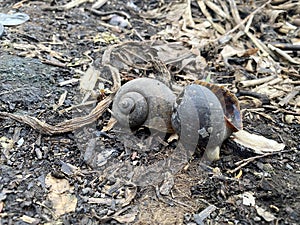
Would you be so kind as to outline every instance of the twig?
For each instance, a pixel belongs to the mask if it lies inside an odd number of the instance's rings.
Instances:
[[[278,108],[278,106],[269,105],[265,105],[264,108],[270,109],[275,111],[273,111],[274,114],[279,113],[284,113],[293,115],[298,116],[300,116],[300,112],[294,112],[290,110],[287,110],[282,108]]]
[[[273,43],[275,44],[270,43],[275,47],[283,50],[292,51],[300,51],[300,47],[299,43],[298,45],[291,44],[281,43]]]
[[[91,12],[93,14],[99,16],[107,16],[113,14],[118,14],[118,15],[126,17],[128,20],[130,17],[131,16],[127,13],[123,11],[118,11],[114,10],[110,11],[105,11],[105,12],[97,10],[92,8],[92,9],[87,8],[86,10]]]
[[[300,92],[300,86],[296,86],[298,87],[294,87],[292,91],[283,99],[279,102],[279,105],[282,106],[287,104],[292,99]]]
[[[224,34],[225,33],[225,29],[223,27],[216,23],[214,23],[212,17],[208,11],[205,4],[203,0],[198,0],[197,2],[200,9],[206,18],[209,23],[213,26],[215,30],[221,34]]]
[[[268,4],[272,2],[272,0],[269,0],[261,6],[259,7],[251,13],[244,19],[232,29],[230,30],[226,33],[215,40],[213,41],[218,41],[229,35],[234,32],[247,22],[250,17],[253,16],[261,10]]]
[[[42,58],[40,58],[41,62],[48,65],[60,67],[62,68],[66,68],[67,66],[66,64],[56,61],[46,59]]]
[[[92,100],[90,101],[89,101],[79,104],[71,106],[67,108],[63,109],[59,111],[59,114],[63,114],[64,113],[73,110],[71,109],[75,109],[88,106],[96,103],[98,101],[96,100]]]
[[[242,160],[235,163],[235,165],[240,165],[234,169],[228,171],[229,173],[233,173],[239,170],[243,167],[250,163],[259,158],[262,158],[270,155],[274,155],[276,154],[291,151],[290,150],[286,151],[281,151],[277,152],[265,153],[265,154],[252,157],[245,159]]]
[[[274,79],[272,79],[272,80],[262,84],[262,85],[255,87],[252,91],[256,92],[261,89],[265,87],[274,85],[282,81],[283,79],[282,77],[278,77]]]
[[[181,206],[181,207],[186,209],[187,208],[188,208],[193,211],[194,211],[198,210],[196,208],[182,202],[171,198],[170,196],[165,196],[168,200],[173,202],[179,206]]]
[[[278,48],[273,46],[274,45],[269,44],[268,47],[273,51],[280,55],[280,56],[284,58],[290,62],[294,64],[300,64],[300,61],[298,61],[294,59],[285,52]]]
[[[106,4],[108,0],[100,0],[96,1],[92,6],[92,9],[97,9],[101,8],[104,4]]]
[[[236,5],[235,0],[229,0],[230,7],[232,12],[233,18],[234,19],[236,24],[241,24],[241,19]],[[241,25],[242,29],[244,27],[243,24]]]
[[[43,207],[47,209],[48,211],[49,209],[49,211],[52,215],[54,218],[54,219],[58,219],[58,217],[53,210],[46,205],[40,202],[36,201],[35,203],[38,205]]]
[[[63,6],[66,10],[67,8],[67,10],[82,4],[90,0],[72,0],[74,1],[69,2]]]
[[[258,85],[263,84],[270,81],[275,79],[276,77],[276,75],[273,75],[265,77],[259,79],[251,80],[242,81],[239,83],[241,83],[243,87],[247,87],[254,86]]]

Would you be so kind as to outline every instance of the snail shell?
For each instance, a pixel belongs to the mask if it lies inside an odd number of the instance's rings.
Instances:
[[[232,132],[238,130],[240,126],[239,124],[234,124],[230,121],[238,121],[239,119],[234,115],[232,116],[230,111],[226,112],[226,103],[222,104],[220,100],[212,90],[204,86],[194,84],[186,87],[183,92],[179,95],[173,108],[172,121],[173,128],[180,136],[180,141],[185,145],[191,146],[192,143],[196,143],[196,146],[204,147],[206,149],[204,155],[207,160],[211,161],[219,159],[219,155],[220,147],[224,140],[230,136]],[[232,113],[236,115],[239,111],[240,108],[234,109],[239,106],[227,106],[230,110],[233,109]],[[230,116],[231,120],[227,119],[226,113]],[[213,86],[216,90],[220,90],[214,86]]]
[[[236,96],[223,86],[219,86],[215,84],[208,83],[204,81],[197,81],[196,83],[200,85],[204,86],[211,90],[216,96],[219,100],[222,106],[225,115],[225,119],[227,123],[227,127],[228,125],[232,131],[235,132],[240,130],[243,128],[239,102]]]
[[[166,85],[159,81],[149,78],[139,78],[128,82],[122,86],[116,94],[112,108],[113,117],[114,116],[122,126],[133,129],[144,126],[164,132],[172,132],[173,130],[171,122],[172,107],[176,99],[175,94]]]

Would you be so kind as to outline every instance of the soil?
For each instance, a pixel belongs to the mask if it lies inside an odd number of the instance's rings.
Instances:
[[[282,94],[272,98],[269,93],[257,94],[255,87],[243,85],[245,81],[266,77],[275,73],[265,70],[258,62],[252,71],[245,69],[251,55],[259,57],[254,53],[241,57],[234,55],[222,59],[221,52],[226,47],[225,43],[194,45],[193,37],[178,33],[172,28],[177,20],[176,11],[170,20],[171,11],[182,7],[181,2],[163,1],[108,1],[96,12],[90,9],[95,1],[88,1],[78,6],[67,9],[62,7],[70,1],[11,1],[0,1],[1,13],[23,12],[30,16],[30,20],[17,26],[5,26],[5,31],[0,40],[0,112],[32,117],[54,126],[89,114],[98,103],[110,97],[114,87],[112,68],[117,68],[122,84],[139,77],[154,77],[172,87],[184,85],[209,77],[215,83],[223,84],[236,94],[240,102],[244,130],[285,144],[284,150],[270,154],[260,155],[228,138],[221,147],[220,159],[208,164],[204,163],[201,150],[184,162],[179,169],[175,169],[175,164],[168,165],[171,172],[162,171],[164,160],[174,153],[179,141],[170,134],[165,135],[144,127],[131,132],[112,122],[111,117],[111,103],[97,119],[77,129],[49,134],[23,120],[16,120],[0,116],[0,224],[246,224],[299,224],[300,218],[300,117],[299,90],[287,104],[279,104],[281,100],[299,85],[299,65],[276,57],[276,66],[281,68],[277,77],[283,78],[278,85]],[[273,9],[270,5],[256,13],[251,32],[264,43],[275,42],[281,43],[299,37],[299,23],[295,33],[279,33],[270,22],[268,14]],[[80,80],[87,72],[89,67],[99,74],[96,84],[88,92],[83,93]],[[252,2],[236,1],[242,19],[259,7]],[[290,22],[300,9],[285,9],[278,20]],[[192,18],[206,18],[200,10],[196,1],[191,1]],[[235,46],[243,46],[247,49],[255,49],[254,44],[245,37],[236,40]],[[191,23],[184,28],[178,19],[181,31],[193,30]],[[252,159],[234,172],[241,160]],[[201,40],[214,39],[201,31]],[[89,103],[73,108],[81,102],[85,95]],[[299,61],[299,51],[293,51],[290,55]],[[269,91],[279,92],[276,84],[271,84]],[[230,30],[229,22],[215,20]],[[186,56],[188,61],[174,60]],[[279,1],[272,6],[281,6]],[[208,12],[215,16],[213,9]],[[264,32],[259,32],[264,25]]]

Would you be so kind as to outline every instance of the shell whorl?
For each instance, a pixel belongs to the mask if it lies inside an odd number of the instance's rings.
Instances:
[[[114,105],[113,110],[114,114],[122,125],[126,127],[131,127],[133,128],[141,125],[146,121],[148,113],[148,103],[144,96],[141,94],[137,92],[128,92],[121,96],[120,97],[120,98],[116,105]]]
[[[122,126],[132,128],[136,128],[142,126],[144,126],[165,132],[170,132],[173,130],[171,125],[171,121],[172,107],[175,101],[176,97],[174,93],[164,84],[160,81],[148,78],[140,78],[128,82],[122,86],[116,94],[115,98],[113,103],[112,110],[114,116]]]

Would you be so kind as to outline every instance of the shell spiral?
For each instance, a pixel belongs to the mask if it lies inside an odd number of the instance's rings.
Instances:
[[[122,126],[133,129],[141,126],[145,126],[164,132],[172,132],[171,120],[172,108],[176,98],[175,94],[164,84],[160,81],[148,78],[140,78],[128,82],[121,87],[115,96],[112,108],[113,115]]]

